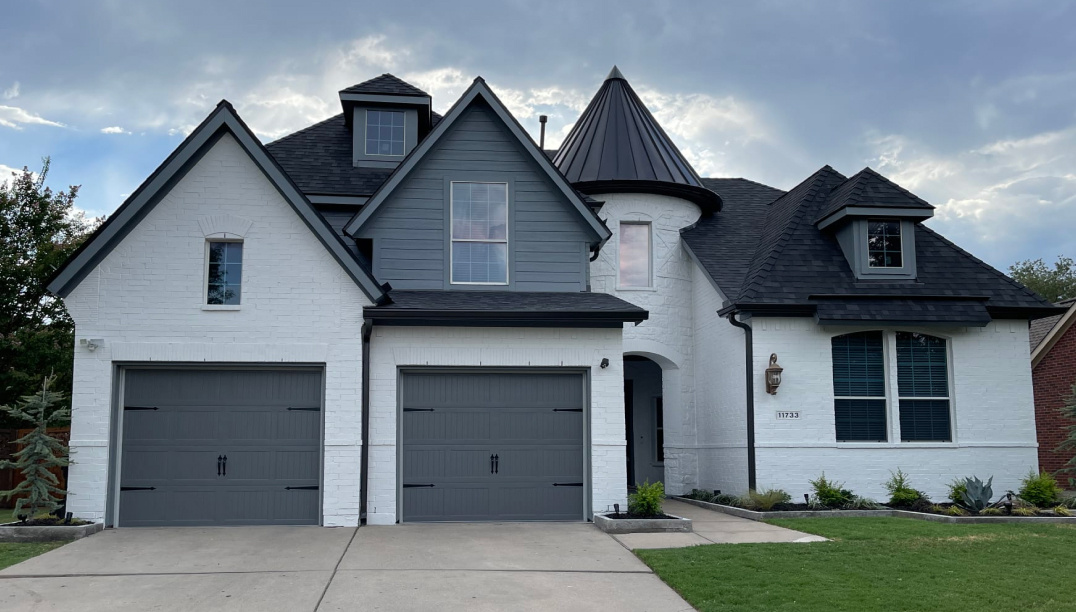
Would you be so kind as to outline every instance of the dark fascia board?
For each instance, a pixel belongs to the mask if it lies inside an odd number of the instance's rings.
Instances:
[[[546,327],[617,328],[628,322],[638,324],[647,319],[649,313],[643,310],[637,311],[580,312],[536,311],[524,312],[512,311],[405,309],[385,309],[364,307],[364,318],[374,321],[374,325],[421,326],[526,327]]]
[[[819,229],[823,230],[846,218],[900,218],[915,221],[923,221],[933,217],[933,209],[915,208],[858,206],[852,206],[839,209],[829,215],[818,220],[816,224]]]
[[[119,244],[122,240],[212,146],[225,133],[230,133],[279,192],[370,299],[376,303],[384,302],[385,292],[351,254],[310,202],[278,164],[226,100],[222,100],[215,109],[139,187],[95,233],[61,266],[48,283],[49,291],[62,298],[67,296],[96,265]]]
[[[812,304],[770,304],[748,303],[732,303],[718,310],[719,315],[723,317],[733,313],[746,313],[754,316],[767,317],[765,316],[775,317],[790,316],[788,317],[814,316],[816,312],[816,306]]]
[[[991,319],[971,319],[960,321],[926,321],[904,320],[864,319],[829,319],[821,318],[816,315],[815,320],[819,325],[832,326],[877,326],[898,327],[905,326],[943,328],[960,327],[984,327],[991,322]]]
[[[395,189],[454,124],[468,107],[479,97],[486,101],[531,157],[582,216],[597,237],[596,243],[603,243],[611,237],[611,233],[583,200],[491,90],[482,78],[478,77],[429,134],[420,142],[370,198],[366,206],[348,222],[344,229],[347,234],[354,236],[358,231],[375,213]]]
[[[377,104],[379,103],[412,105],[423,106],[430,106],[432,103],[432,96],[418,96],[399,94],[389,94],[385,93],[379,94],[345,93],[340,93],[340,100],[343,102],[351,102]]]
[[[986,309],[993,319],[1027,319],[1025,320],[1037,319],[1062,314],[1067,311],[1067,307],[1050,306],[1048,307],[1008,307],[990,306],[988,302]]]

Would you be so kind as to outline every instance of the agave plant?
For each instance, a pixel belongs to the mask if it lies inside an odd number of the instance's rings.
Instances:
[[[979,513],[988,506],[993,495],[992,486],[992,478],[991,476],[985,484],[977,477],[965,478],[965,489],[961,494],[961,498],[958,503],[962,507],[972,512]]]

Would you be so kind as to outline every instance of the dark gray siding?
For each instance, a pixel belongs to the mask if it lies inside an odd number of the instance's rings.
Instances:
[[[450,285],[448,279],[448,257],[447,220],[449,208],[448,181],[497,181],[509,183],[509,289],[523,291],[582,291],[586,289],[587,243],[591,238],[586,223],[564,198],[485,103],[476,103],[463,114],[449,133],[445,134],[360,231],[359,238],[374,238],[374,273],[380,282],[389,282],[396,289],[483,289],[504,290],[504,286]]]

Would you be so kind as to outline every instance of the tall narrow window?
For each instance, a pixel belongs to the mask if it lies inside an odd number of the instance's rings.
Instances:
[[[831,342],[832,353],[836,441],[841,442],[847,441],[866,442],[887,442],[885,375],[883,352],[883,336],[881,331],[853,333],[834,337]]]
[[[901,268],[903,264],[901,236],[901,226],[899,220],[867,220],[867,229],[868,265],[872,268]]]
[[[652,286],[651,260],[651,225],[647,223],[635,223],[623,222],[619,224],[620,230],[618,251],[619,255],[619,286],[627,288],[646,288]]]
[[[896,332],[898,374],[899,418],[902,441],[914,442],[919,441],[948,442],[952,440],[950,417],[950,403],[946,341],[941,338],[913,332]]]
[[[209,241],[208,246],[208,258],[206,304],[211,305],[240,305],[242,277],[242,256],[243,246],[242,242],[226,241]]]
[[[664,438],[663,415],[663,398],[660,396],[654,398],[654,421],[655,463],[664,463]]]
[[[366,155],[404,156],[405,148],[405,116],[403,111],[388,111],[366,110]]]
[[[508,189],[505,183],[453,182],[451,186],[451,282],[461,284],[485,284],[492,285],[508,283]]]

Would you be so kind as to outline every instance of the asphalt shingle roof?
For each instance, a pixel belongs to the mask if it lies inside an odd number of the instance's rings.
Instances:
[[[909,208],[930,211],[935,207],[867,167],[838,186],[833,190],[818,216],[819,221],[846,207],[880,208]]]
[[[390,95],[419,96],[429,97],[429,94],[389,73],[387,73],[344,89],[339,93],[367,94]]]
[[[619,325],[625,322],[641,322],[648,317],[648,311],[609,294],[583,292],[452,291],[392,290],[389,295],[390,303],[364,309],[366,316],[382,321],[408,319],[423,321],[470,318],[485,324],[543,320],[552,321],[569,319]]]
[[[1030,347],[1032,351],[1041,343],[1053,328],[1063,317],[1063,313],[1035,320],[1031,322],[1029,335]],[[1063,300],[1057,304],[1058,306],[1069,307],[1076,303],[1076,298]]]

